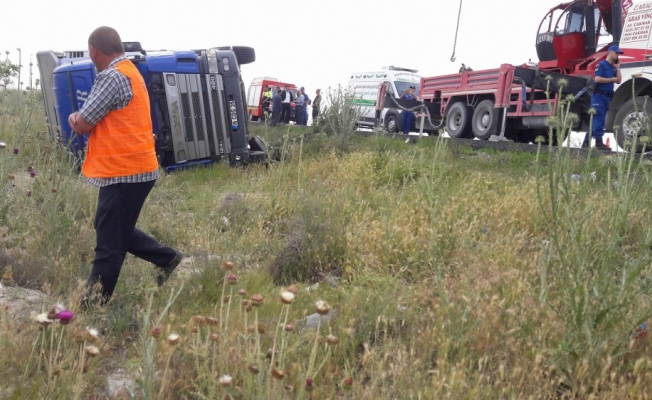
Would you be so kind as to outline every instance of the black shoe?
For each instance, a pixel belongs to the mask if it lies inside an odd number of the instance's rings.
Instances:
[[[586,149],[590,148],[590,146],[589,142],[585,141],[584,141],[581,146],[581,148]]]
[[[171,263],[166,266],[158,266],[157,275],[156,280],[157,278],[157,284],[159,287],[164,285],[167,280],[168,280],[172,273],[182,261],[184,257],[183,253],[177,252],[175,257]]]
[[[611,150],[603,143],[602,138],[596,138],[594,148],[597,150]]]

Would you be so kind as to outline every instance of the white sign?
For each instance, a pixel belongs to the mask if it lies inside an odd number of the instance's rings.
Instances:
[[[627,17],[620,43],[626,43],[642,41],[647,42],[649,39],[652,28],[652,11],[638,12],[639,11],[636,7],[649,4],[651,9],[645,8],[646,11],[652,9],[652,3],[645,3],[635,7],[633,11]]]

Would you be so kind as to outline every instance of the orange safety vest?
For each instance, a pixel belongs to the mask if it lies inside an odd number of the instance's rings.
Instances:
[[[158,168],[150,111],[150,105],[148,93],[144,80],[133,63],[129,60],[125,60],[118,63],[115,68],[130,80],[133,93],[133,98],[125,108],[118,110],[111,110],[93,129],[89,137],[87,153],[82,168],[83,175],[89,178],[106,178],[121,177],[150,172]]]

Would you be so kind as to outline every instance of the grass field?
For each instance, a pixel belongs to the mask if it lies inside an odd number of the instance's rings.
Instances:
[[[47,312],[57,301],[77,315],[69,325],[17,321],[4,309],[0,315],[0,392],[3,398],[104,398],[108,375],[119,368],[134,376],[133,398],[200,399],[439,399],[650,398],[652,370],[649,338],[634,330],[650,316],[652,223],[650,163],[628,155],[586,159],[572,158],[568,151],[540,155],[472,150],[440,140],[422,141],[415,145],[382,137],[361,138],[347,133],[300,138],[312,128],[251,129],[278,145],[283,161],[239,170],[220,165],[161,176],[147,202],[138,225],[164,243],[181,250],[191,259],[164,289],[155,288],[153,267],[128,255],[115,295],[106,309],[78,313],[80,286],[90,272],[95,237],[92,226],[97,194],[72,167],[65,152],[48,139],[39,96],[21,98],[11,91],[0,95],[0,171],[3,182],[0,259],[4,283],[41,290],[53,298],[34,313]],[[302,327],[304,316],[329,310],[329,317],[315,330]],[[98,340],[85,330],[97,328]]]

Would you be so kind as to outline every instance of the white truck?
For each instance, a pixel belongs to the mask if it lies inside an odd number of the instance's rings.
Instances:
[[[359,122],[359,126],[373,128],[376,124],[376,109],[380,88],[383,83],[387,83],[387,93],[397,99],[411,86],[416,86],[415,96],[417,96],[421,80],[417,70],[399,67],[389,66],[376,71],[351,73],[347,88],[348,94],[353,97],[353,105],[360,108],[361,117]],[[381,112],[380,121],[387,131],[394,133],[402,129],[402,120],[400,116],[401,110],[386,102],[386,106]]]

